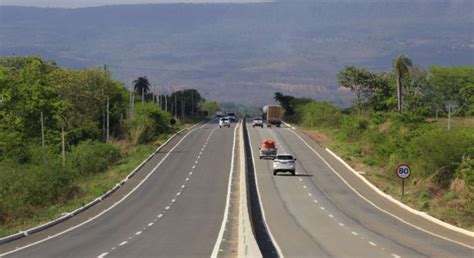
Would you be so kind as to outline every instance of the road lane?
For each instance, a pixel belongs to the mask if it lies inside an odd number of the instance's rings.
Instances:
[[[359,197],[338,178],[330,170],[326,164],[313,153],[288,128],[254,129],[248,128],[254,143],[253,149],[257,149],[260,141],[267,138],[275,139],[279,145],[279,152],[286,152],[294,154],[298,158],[297,165],[297,176],[271,176],[271,162],[258,160],[256,166],[259,170],[262,196],[266,196],[263,200],[264,209],[273,210],[278,206],[284,206],[275,212],[285,212],[294,220],[293,225],[297,225],[310,236],[313,242],[322,248],[329,256],[342,257],[354,256],[363,257],[421,257],[425,256],[438,257],[472,257],[472,250],[427,234],[411,227],[376,209],[367,202]],[[271,212],[267,218],[269,226],[276,236],[279,245],[286,256],[293,256],[303,254],[300,248],[312,248],[308,247],[295,247],[285,244],[291,240],[289,234],[285,235],[286,227],[282,227],[280,221],[285,215],[280,214],[276,216]],[[320,253],[311,253],[316,256]]]
[[[133,256],[169,256],[210,255],[218,234],[224,211],[231,160],[234,124],[232,128],[219,129],[216,124],[208,124],[191,132],[169,155],[151,176],[132,194],[120,204],[96,219],[74,230],[42,243],[11,254],[12,257],[62,257]]]

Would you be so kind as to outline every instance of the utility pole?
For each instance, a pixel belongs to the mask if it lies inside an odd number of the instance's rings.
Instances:
[[[44,129],[44,125],[43,112],[41,111],[40,117],[41,125],[41,129],[42,145],[42,155],[43,163],[46,164],[46,160],[45,147],[45,140]]]
[[[110,114],[109,109],[109,97],[107,96],[106,113],[106,142],[110,141],[109,140],[110,123],[110,121],[109,116],[110,118],[109,112]]]
[[[62,165],[64,169],[65,166],[66,159],[65,154],[65,138],[64,125],[62,125],[61,130],[62,146]]]
[[[178,117],[178,113],[177,108],[178,107],[177,100],[177,93],[175,90],[174,95],[175,95],[174,102],[175,109],[174,111],[175,115],[174,115],[176,119]]]
[[[194,119],[194,91],[191,91],[191,115]]]
[[[181,112],[182,110],[181,115],[182,119],[180,120],[184,121],[185,115],[185,105],[184,90],[183,92],[183,96],[181,96]]]
[[[451,111],[452,105],[450,104],[448,104],[448,131],[450,130],[451,126]]]

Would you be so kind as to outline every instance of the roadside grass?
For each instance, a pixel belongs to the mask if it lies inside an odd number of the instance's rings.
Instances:
[[[366,141],[362,138],[356,140],[348,141],[340,137],[339,129],[329,128],[307,128],[302,127],[306,134],[323,146],[329,148],[343,159],[353,168],[359,172],[364,172],[363,176],[365,177],[373,184],[383,191],[413,208],[427,213],[441,220],[468,230],[474,231],[474,191],[462,180],[455,178],[447,188],[441,188],[432,181],[432,176],[428,177],[420,175],[413,176],[405,181],[405,191],[404,198],[401,197],[401,180],[396,176],[395,171],[390,168],[394,165],[392,160],[382,164],[376,160],[377,156],[372,152],[373,144]],[[459,128],[472,127],[474,119],[470,118],[464,119],[456,118],[452,125],[455,128]],[[434,124],[444,128],[447,124],[447,121],[439,120]],[[413,170],[419,164],[411,164]],[[474,173],[472,169],[470,173]]]
[[[78,189],[73,196],[62,202],[42,208],[35,207],[35,211],[30,211],[35,214],[26,218],[16,218],[10,222],[0,227],[0,238],[12,234],[34,227],[52,220],[61,216],[65,213],[70,212],[88,203],[109,190],[119,182],[134,169],[159,146],[165,142],[173,133],[161,134],[153,143],[137,145],[135,146],[126,141],[112,141],[113,145],[119,148],[122,154],[122,158],[109,167],[107,171],[91,175],[77,179],[76,184]],[[176,128],[174,132],[184,128],[189,128],[193,124],[185,124]]]

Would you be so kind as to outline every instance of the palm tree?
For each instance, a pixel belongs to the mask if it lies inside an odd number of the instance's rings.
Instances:
[[[133,81],[134,85],[134,89],[137,94],[141,94],[142,96],[142,102],[144,101],[144,97],[146,93],[150,90],[150,84],[146,76],[142,76],[144,77],[139,77],[135,80]]]
[[[402,96],[403,98],[402,89],[402,83],[401,81],[403,77],[410,73],[410,71],[412,67],[412,61],[406,55],[402,54],[401,53],[393,62],[393,67],[396,77],[397,87],[398,109],[399,112],[403,112],[403,107]]]

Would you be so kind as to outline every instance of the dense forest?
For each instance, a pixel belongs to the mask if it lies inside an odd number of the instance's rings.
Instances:
[[[307,129],[307,133],[322,144],[334,150],[359,171],[365,171],[368,179],[384,191],[400,198],[400,182],[394,172],[397,165],[405,163],[411,166],[413,174],[409,179],[406,193],[403,201],[418,209],[428,212],[444,220],[471,230],[474,229],[474,68],[470,66],[445,67],[431,66],[426,70],[407,61],[404,69],[400,69],[397,62],[406,57],[400,56],[394,62],[394,70],[390,72],[373,72],[365,68],[348,66],[338,73],[338,79],[340,86],[353,92],[355,97],[351,108],[341,109],[328,103],[276,93],[275,98],[285,109],[286,119]],[[397,96],[397,88],[401,91],[401,102]]]

